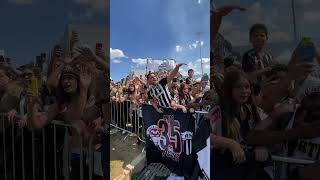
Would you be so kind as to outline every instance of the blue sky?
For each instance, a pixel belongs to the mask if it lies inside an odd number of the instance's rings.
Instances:
[[[223,19],[223,23],[220,31],[224,36],[224,37],[232,43],[235,48],[249,45],[249,37],[248,33],[250,26],[256,23],[263,23],[267,25],[269,33],[269,44],[274,43],[277,45],[269,46],[271,53],[284,63],[288,62],[294,49],[298,42],[294,42],[294,36],[291,4],[291,0],[272,0],[268,1],[260,0],[215,0],[217,7],[228,4],[239,5],[246,7],[249,11],[243,12],[235,11]],[[320,20],[320,11],[319,13],[320,2],[316,0],[294,0],[295,8],[297,33],[298,41],[304,36],[311,36],[319,46],[320,40],[320,28],[319,24]]]
[[[63,34],[68,23],[74,23],[98,25],[106,25],[107,20],[106,15],[105,0],[2,0],[0,3],[0,20],[1,24],[0,35],[0,49],[4,49],[6,53],[16,65],[21,65],[31,61],[42,52],[47,52],[53,45],[59,41]]]
[[[144,69],[145,58],[160,59],[172,58],[176,59],[178,63],[183,62],[189,65],[182,67],[181,72],[184,75],[189,68],[194,68],[197,73],[201,73],[200,62],[199,63],[200,53],[199,46],[202,44],[201,48],[204,65],[204,71],[209,73],[209,39],[210,35],[209,28],[209,12],[210,4],[209,0],[133,0],[110,0],[110,29],[111,77],[117,81],[124,77],[132,70]],[[196,34],[199,32],[203,33],[200,37]]]

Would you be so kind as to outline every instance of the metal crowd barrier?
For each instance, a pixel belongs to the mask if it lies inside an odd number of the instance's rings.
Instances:
[[[128,133],[133,134],[137,136],[138,140],[145,143],[145,135],[144,126],[143,122],[142,117],[141,107],[138,107],[131,102],[132,101],[127,101],[121,102],[111,101],[111,126],[121,131]],[[195,130],[197,129],[197,125],[202,115],[208,113],[207,111],[195,111],[195,117],[196,123]]]
[[[291,169],[284,165],[286,165],[290,166],[291,165],[297,165],[301,166],[312,165],[316,164],[317,162],[313,160],[301,159],[292,157],[288,157],[282,156],[272,155],[271,157],[273,164],[273,180],[279,180],[288,179],[289,174]],[[281,167],[279,172],[278,166],[279,167]]]
[[[134,105],[132,102],[128,101],[121,102],[111,101],[111,126],[117,129],[137,136],[138,140],[145,143],[145,135],[143,122],[141,108]]]
[[[79,164],[77,164],[79,171],[78,173],[80,180],[84,180],[84,174],[86,174],[89,180],[92,180],[94,168],[93,162],[94,160],[92,144],[92,139],[91,137],[87,146],[84,144],[80,130],[75,126],[58,121],[54,121],[45,128],[38,130],[30,130],[25,127],[24,128],[20,128],[8,122],[5,114],[0,114],[0,140],[1,144],[0,153],[0,179],[3,180],[62,180],[76,179],[71,176],[72,168],[76,169],[76,166],[72,166],[72,155],[74,148],[70,146],[70,131],[75,132],[72,136],[76,135],[78,143],[78,147],[77,151],[80,157]],[[53,131],[53,143],[51,140],[52,136],[51,131]]]

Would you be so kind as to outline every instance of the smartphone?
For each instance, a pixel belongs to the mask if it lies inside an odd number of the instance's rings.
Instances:
[[[33,95],[38,96],[38,92],[39,94],[38,90],[39,90],[38,88],[39,84],[38,86],[38,81],[35,77],[31,77],[31,78],[30,82],[29,80],[28,91],[32,93]]]
[[[96,50],[102,50],[102,43],[96,43]]]
[[[61,46],[57,45],[54,47],[55,56],[60,57],[61,57],[62,51],[62,50]]]

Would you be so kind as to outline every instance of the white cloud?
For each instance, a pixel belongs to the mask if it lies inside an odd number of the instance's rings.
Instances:
[[[138,65],[145,65],[147,61],[147,59],[145,58],[139,58],[135,59],[132,59],[132,62]]]
[[[118,64],[122,62],[122,61],[117,59],[113,59],[112,62],[116,64]]]
[[[197,45],[197,43],[192,43],[192,47],[195,48],[197,48],[198,43]]]
[[[320,19],[320,12],[316,11],[311,11],[307,12],[304,12],[303,17],[304,22],[310,24],[314,24],[319,23]]]
[[[204,45],[204,41],[199,42],[198,40],[194,42],[189,45],[188,46],[190,50],[197,49],[195,48],[199,47],[199,45],[203,46]]]
[[[210,58],[202,58],[202,62],[205,64],[210,63]],[[201,59],[197,59],[196,62],[201,63]]]
[[[196,59],[198,60],[192,61],[186,60],[187,64],[186,66],[182,66],[179,71],[183,76],[187,76],[187,70],[189,69],[193,69],[195,71],[195,75],[197,76],[201,75],[202,71],[201,73],[201,59]],[[210,69],[210,58],[202,58],[203,65],[203,69],[204,73],[208,73],[209,75]]]
[[[183,51],[183,47],[179,45],[177,45],[176,48],[176,52],[182,52]]]
[[[110,58],[113,59],[123,58],[127,58],[127,55],[126,57],[122,50],[118,49],[114,49],[110,48]]]
[[[29,5],[33,3],[33,0],[9,0],[9,2],[14,3],[18,5]]]
[[[198,4],[201,4],[201,0],[198,0]]]

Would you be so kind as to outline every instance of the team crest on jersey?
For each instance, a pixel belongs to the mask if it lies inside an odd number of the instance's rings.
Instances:
[[[157,125],[152,125],[148,127],[147,132],[147,136],[152,137],[160,137],[160,133],[159,129]]]
[[[181,134],[181,138],[183,142],[184,148],[184,152],[187,154],[185,155],[190,155],[192,152],[192,141],[193,133],[189,131],[187,131]]]
[[[154,144],[157,145],[158,145],[158,144],[160,140],[160,133],[159,129],[157,125],[152,125],[148,127],[147,132],[147,137],[150,137]]]

